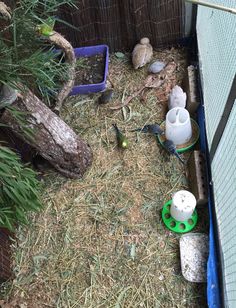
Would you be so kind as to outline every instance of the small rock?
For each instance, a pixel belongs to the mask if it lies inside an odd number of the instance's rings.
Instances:
[[[160,61],[156,61],[150,65],[148,70],[150,73],[154,73],[155,74],[160,72],[165,67],[165,63]]]
[[[208,235],[201,233],[187,233],[189,234],[182,235],[180,239],[180,252],[181,268],[183,276],[185,279],[191,282],[195,282],[199,283],[207,281],[207,264],[209,249],[209,240]]]
[[[164,279],[164,276],[162,274],[157,278],[161,281],[165,280]]]
[[[130,252],[130,256],[132,260],[134,260],[136,255],[136,245],[135,244],[131,244]]]
[[[125,57],[124,53],[120,52],[116,52],[115,55],[117,58],[124,58]]]

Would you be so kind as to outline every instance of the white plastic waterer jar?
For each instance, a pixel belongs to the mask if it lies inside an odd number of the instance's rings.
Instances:
[[[176,192],[173,197],[170,209],[170,213],[173,218],[178,221],[186,221],[191,218],[192,215],[196,206],[196,199],[194,195],[190,192],[185,190],[181,190],[177,192]]]
[[[181,145],[186,143],[191,139],[192,135],[192,129],[190,115],[188,111],[184,108],[180,107],[176,107],[170,110],[169,110],[166,116],[166,124],[165,131],[166,139],[171,140],[176,145]]]

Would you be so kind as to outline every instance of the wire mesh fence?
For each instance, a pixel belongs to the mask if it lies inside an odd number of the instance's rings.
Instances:
[[[200,62],[204,99],[204,107],[206,118],[206,128],[209,147],[212,161],[211,166],[213,190],[214,191],[215,217],[214,221],[217,237],[217,246],[219,254],[219,264],[215,264],[216,269],[221,268],[220,274],[221,290],[224,294],[218,294],[225,307],[236,308],[236,232],[235,226],[236,214],[234,205],[236,196],[236,179],[235,175],[236,171],[236,107],[235,76],[236,60],[235,56],[236,48],[236,20],[234,15],[223,11],[202,7],[198,7],[197,26],[198,47],[200,58]],[[235,0],[222,0],[220,4],[227,7],[236,8],[236,4]],[[213,284],[208,286],[210,295],[215,292],[216,286]],[[215,1],[211,0],[209,2],[215,3]]]

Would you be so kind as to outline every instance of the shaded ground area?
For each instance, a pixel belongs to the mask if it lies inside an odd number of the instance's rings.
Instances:
[[[20,304],[24,307],[113,307],[117,308],[140,307],[205,307],[204,284],[193,284],[185,281],[181,275],[179,255],[179,235],[169,232],[164,226],[161,220],[160,210],[165,202],[169,200],[174,192],[182,188],[187,188],[186,169],[175,157],[170,157],[160,146],[152,136],[130,132],[133,128],[142,126],[146,123],[156,122],[160,123],[164,120],[165,108],[159,101],[165,102],[165,94],[156,93],[164,89],[147,91],[143,100],[138,97],[131,102],[128,108],[115,111],[108,108],[121,102],[123,98],[133,93],[147,76],[147,68],[137,71],[132,70],[129,57],[119,58],[111,56],[109,80],[115,88],[114,100],[110,104],[99,106],[95,103],[99,95],[79,96],[67,100],[63,112],[63,119],[91,144],[94,154],[93,166],[82,180],[67,180],[49,170],[43,179],[45,189],[43,197],[45,204],[45,210],[37,216],[32,216],[32,227],[25,229],[19,229],[17,235],[18,240],[14,248],[14,271],[16,276],[8,293],[12,305]],[[172,49],[155,53],[155,58],[167,61],[174,60],[178,65],[174,82],[179,84],[184,76],[186,64],[186,56],[183,50]],[[117,149],[114,130],[111,123],[116,123],[130,140],[129,150],[121,151]],[[204,216],[200,215],[200,221],[196,231],[207,229]],[[188,160],[189,152],[183,158]]]

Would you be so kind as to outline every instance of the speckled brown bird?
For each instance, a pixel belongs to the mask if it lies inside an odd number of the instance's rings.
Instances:
[[[153,54],[153,49],[148,38],[142,38],[138,44],[134,47],[132,54],[132,62],[135,70],[142,67],[151,61]]]

